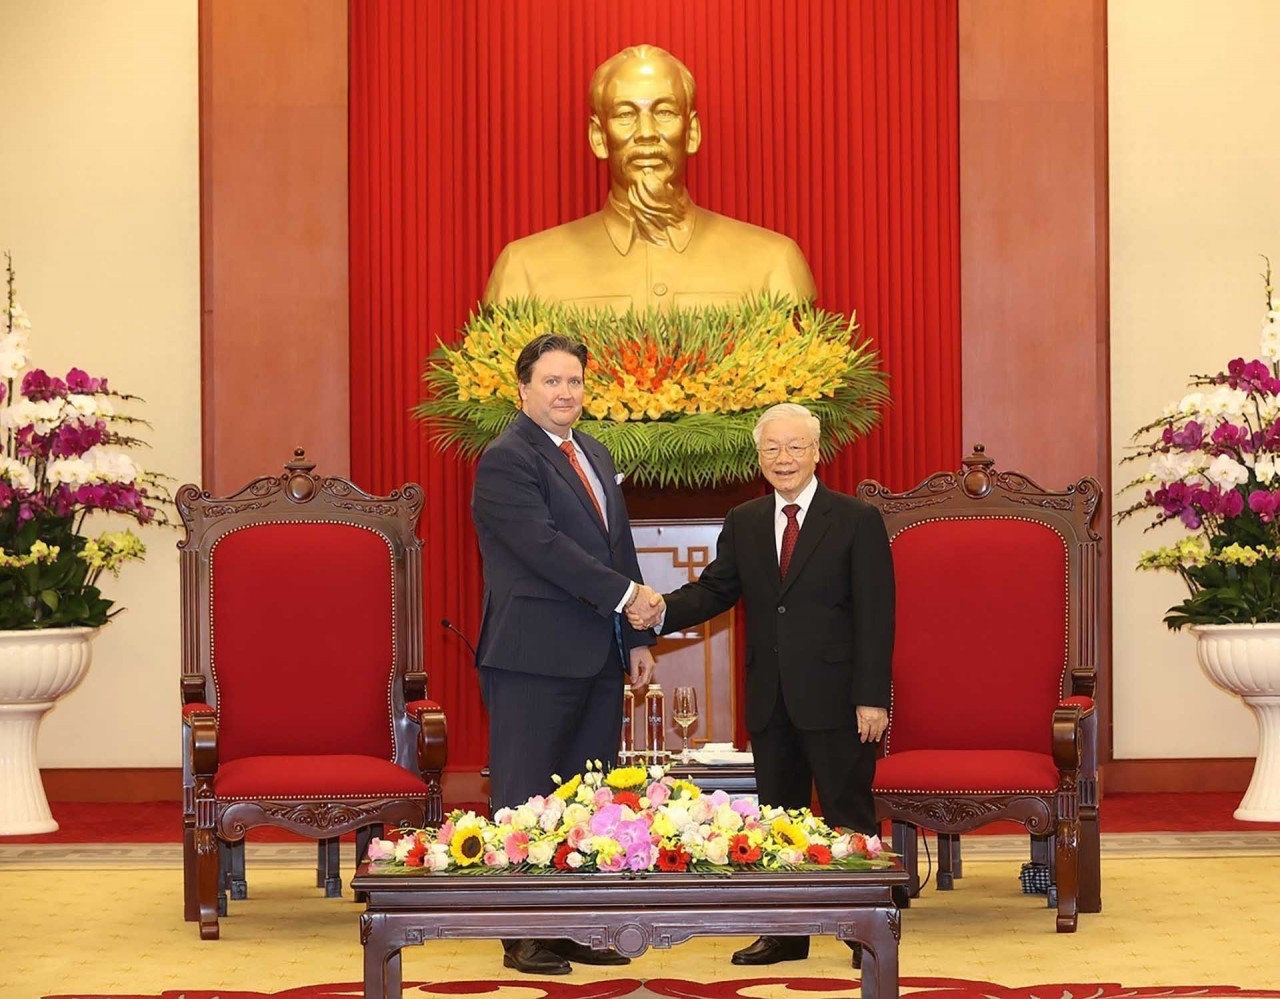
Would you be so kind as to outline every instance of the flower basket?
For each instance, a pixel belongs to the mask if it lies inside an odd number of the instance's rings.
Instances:
[[[144,557],[145,545],[129,530],[87,535],[87,518],[94,513],[118,513],[142,525],[152,522],[169,498],[159,476],[144,472],[127,452],[144,444],[130,432],[144,421],[122,414],[118,408],[137,399],[109,388],[107,381],[73,367],[63,378],[29,366],[28,347],[30,322],[16,299],[13,263],[6,253],[7,303],[0,329],[0,553],[0,630],[104,626],[119,610],[98,589],[103,574],[117,575],[124,563]]]
[[[1165,622],[1174,631],[1188,625],[1245,624],[1280,621],[1280,308],[1275,302],[1269,261],[1264,274],[1267,308],[1258,360],[1233,359],[1223,372],[1192,376],[1189,392],[1158,419],[1137,430],[1135,452],[1122,460],[1146,462],[1147,472],[1124,488],[1145,490],[1141,500],[1117,514],[1118,521],[1142,513],[1155,514],[1148,530],[1173,521],[1194,533],[1171,545],[1143,553],[1138,568],[1175,571],[1185,582],[1191,595],[1166,613]]]
[[[605,773],[598,762],[560,785],[552,795],[534,797],[516,808],[500,808],[490,820],[471,812],[455,810],[438,829],[402,830],[389,839],[372,839],[366,856],[375,871],[454,874],[653,871],[723,874],[739,870],[869,870],[891,867],[893,855],[884,850],[878,837],[833,830],[807,809],[791,810],[758,805],[746,798],[731,799],[723,790],[704,794],[694,783],[670,777],[662,767],[621,767]]]
[[[734,307],[619,314],[570,308],[529,300],[488,307],[470,317],[456,346],[441,345],[427,361],[424,377],[428,396],[414,414],[428,423],[434,440],[474,457],[512,421],[519,410],[514,365],[521,348],[539,334],[555,331],[584,342],[589,350],[584,415],[578,426],[607,446],[621,472],[638,485],[700,487],[750,479],[759,471],[751,430],[763,409],[786,400],[807,405],[823,423],[822,454],[825,459],[872,428],[889,393],[878,355],[850,319],[781,297],[752,298]]]

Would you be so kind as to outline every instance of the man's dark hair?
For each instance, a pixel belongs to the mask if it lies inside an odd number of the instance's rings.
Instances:
[[[532,369],[539,358],[549,352],[564,352],[575,356],[581,363],[585,372],[588,356],[586,345],[561,334],[543,334],[528,343],[521,351],[516,362],[516,373],[520,384],[529,385],[532,375]]]

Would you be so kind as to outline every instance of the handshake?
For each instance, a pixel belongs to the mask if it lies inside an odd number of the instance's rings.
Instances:
[[[664,597],[646,584],[638,583],[631,600],[625,607],[626,615],[631,626],[638,630],[652,629],[660,623],[665,615],[666,607]]]

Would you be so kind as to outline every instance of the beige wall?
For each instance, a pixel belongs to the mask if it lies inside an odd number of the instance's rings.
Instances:
[[[200,479],[200,398],[197,12],[195,0],[5,0],[0,5],[0,89],[5,150],[0,157],[0,247],[14,252],[19,296],[33,323],[31,345],[35,364],[59,372],[74,364],[110,379],[113,387],[145,397],[153,449],[143,456],[147,466],[184,482]],[[151,552],[145,565],[131,567],[103,590],[129,609],[100,634],[88,679],[47,717],[40,738],[40,763],[47,767],[178,765],[178,586],[176,532],[148,527],[141,532]]]
[[[1274,109],[1280,96],[1274,58],[1280,47],[1280,4],[1272,0],[1111,0],[1109,15],[1111,266],[1111,390],[1113,457],[1119,459],[1131,433],[1181,396],[1189,373],[1221,370],[1232,356],[1255,357],[1264,313],[1260,254],[1267,254],[1280,267],[1280,134]],[[1211,686],[1198,667],[1191,635],[1170,633],[1160,623],[1164,610],[1185,595],[1177,577],[1135,573],[1131,567],[1141,551],[1174,541],[1182,533],[1173,526],[1143,536],[1140,523],[1128,522],[1116,528],[1114,550],[1114,749],[1116,758],[1242,756],[1256,752],[1256,726],[1241,702]],[[1135,478],[1135,465],[1114,465],[1116,487]]]

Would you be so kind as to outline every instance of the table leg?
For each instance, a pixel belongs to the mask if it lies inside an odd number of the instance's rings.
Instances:
[[[900,933],[900,913],[896,908],[892,910],[877,910],[875,919],[870,923],[870,930],[864,943],[861,973],[861,991],[864,999],[898,999],[899,992],[898,948]]]
[[[387,921],[384,915],[364,913],[360,920],[363,951],[364,991],[365,999],[402,999],[401,947],[389,942]]]

